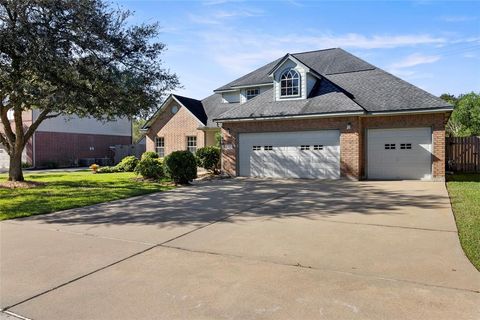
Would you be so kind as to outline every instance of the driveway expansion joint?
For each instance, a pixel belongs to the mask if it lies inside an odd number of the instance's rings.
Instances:
[[[353,276],[358,277],[367,278],[386,281],[407,283],[422,286],[442,289],[474,293],[476,294],[480,294],[480,290],[461,288],[427,283],[404,279],[391,278],[361,273],[338,270],[304,265],[298,262],[296,264],[292,263],[286,263],[278,262],[262,259],[258,259],[250,257],[239,255],[218,252],[199,250],[195,250],[181,247],[166,245],[157,245],[160,247],[188,252],[226,257],[227,258],[233,258],[269,264],[305,269],[315,271],[324,271]]]
[[[102,271],[127,260],[147,252],[158,247],[163,246],[167,243],[175,240],[212,225],[225,220],[233,216],[239,215],[259,205],[261,205],[288,195],[288,193],[283,193],[271,198],[259,202],[240,211],[227,215],[226,216],[201,226],[175,237],[158,244],[154,244],[142,250],[121,259],[77,277],[54,287],[43,291],[37,294],[8,306],[4,307],[1,312],[7,313],[7,310],[53,291],[68,285],[98,272]],[[121,241],[127,241],[121,239],[102,237],[86,233],[81,233],[65,231],[58,229],[33,227],[39,229],[48,230],[56,232],[61,232],[92,237],[102,238]],[[22,225],[15,222],[11,224]],[[136,241],[128,241],[132,242],[140,243]],[[25,318],[27,320],[31,319]]]

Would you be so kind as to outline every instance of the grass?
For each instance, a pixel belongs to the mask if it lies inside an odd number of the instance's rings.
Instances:
[[[447,187],[449,193],[456,222],[459,233],[460,241],[465,253],[475,267],[480,271],[480,174],[456,174],[448,178]]]
[[[79,172],[55,172],[26,174],[24,179],[44,184],[34,188],[12,189],[0,188],[0,220],[43,214],[61,210],[85,206],[150,193],[172,189],[174,187],[165,181],[157,182],[136,181],[134,173],[93,174],[87,170]],[[4,180],[8,177],[4,174],[0,174],[0,180]]]

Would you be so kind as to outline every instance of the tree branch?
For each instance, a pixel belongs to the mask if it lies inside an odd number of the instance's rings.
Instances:
[[[11,146],[15,143],[16,137],[11,127],[11,123],[7,116],[8,108],[6,107],[1,107],[0,110],[0,119],[2,123],[5,130],[5,134],[6,138],[10,145]]]
[[[36,120],[33,122],[32,123],[26,132],[24,136],[25,141],[28,141],[31,137],[40,124],[46,119],[55,117],[53,116],[49,116],[50,109],[44,109],[38,116]],[[58,114],[54,115],[56,116],[60,115]]]

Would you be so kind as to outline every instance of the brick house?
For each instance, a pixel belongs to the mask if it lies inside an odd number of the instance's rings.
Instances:
[[[443,180],[445,173],[445,125],[454,107],[438,98],[392,75],[341,49],[336,48],[316,51],[289,54],[215,90],[213,95],[203,100],[198,100],[171,95],[143,128],[147,134],[147,150],[155,150],[162,156],[174,150],[190,150],[194,152],[197,147],[214,144],[214,133],[220,129],[222,138],[222,170],[233,176],[252,176],[261,177],[335,179],[341,178],[364,179],[402,179]]]
[[[74,116],[57,116],[59,117],[48,119],[43,121],[25,147],[22,161],[27,163],[36,168],[43,168],[51,166],[65,167],[76,166],[83,160],[88,161],[84,163],[85,165],[96,160],[112,157],[112,152],[109,147],[120,144],[131,144],[132,138],[132,127],[130,119],[119,119],[115,121],[104,122],[88,118],[81,118]],[[22,116],[24,126],[28,128],[38,115],[38,110],[30,110],[24,112]],[[5,149],[0,144],[0,171],[8,170],[9,162],[9,157]]]

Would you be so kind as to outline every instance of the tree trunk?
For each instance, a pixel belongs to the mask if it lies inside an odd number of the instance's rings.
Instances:
[[[22,153],[23,149],[19,149],[15,148],[11,153],[10,156],[10,160],[9,175],[8,180],[11,181],[24,181],[23,173],[22,168]]]

